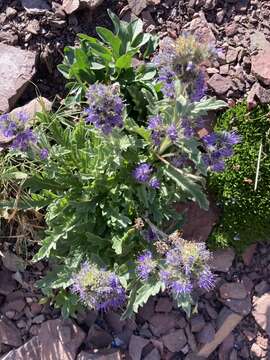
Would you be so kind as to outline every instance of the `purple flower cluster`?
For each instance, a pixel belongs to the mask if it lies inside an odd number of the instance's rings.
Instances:
[[[96,264],[85,262],[78,273],[73,276],[73,284],[71,288],[71,292],[78,294],[81,300],[85,305],[90,307],[90,309],[107,311],[111,309],[114,310],[123,305],[126,299],[125,291],[115,273],[98,268]]]
[[[146,251],[138,257],[136,272],[139,278],[143,281],[147,281],[150,275],[154,275],[159,276],[159,278],[164,284],[167,290],[174,296],[191,294],[194,288],[200,288],[207,291],[211,290],[215,284],[215,278],[208,265],[210,258],[210,253],[206,248],[205,244],[186,241],[178,236],[172,234],[173,241],[166,252],[164,253],[162,261],[156,260],[150,251]]]
[[[198,102],[204,97],[207,90],[207,87],[205,79],[205,75],[203,71],[199,71],[199,72],[196,78],[194,86],[193,91],[191,94],[191,100],[194,102]]]
[[[207,264],[210,258],[210,253],[206,248],[204,243],[199,243],[189,242],[182,239],[175,243],[173,248],[168,251],[165,256],[165,264],[166,277],[164,277],[164,272],[160,277],[170,291],[175,295],[191,293],[193,288],[197,286],[207,291],[213,288],[215,282],[214,280],[214,276],[211,272]]]
[[[36,135],[34,133],[30,127],[27,127],[27,123],[29,119],[29,117],[26,113],[22,112],[18,112],[17,114],[12,116],[12,117],[8,114],[4,114],[0,116],[0,132],[6,137],[12,139],[11,148],[16,149],[23,151],[26,151],[29,147],[31,143],[36,143],[37,139]]]
[[[160,182],[156,177],[152,177],[153,169],[151,165],[147,163],[142,163],[136,167],[133,172],[133,176],[137,182],[145,184],[148,184],[151,188],[155,189],[159,189],[160,187]]]
[[[164,95],[165,96],[171,98],[175,97],[175,93],[174,80],[176,80],[177,76],[175,72],[169,66],[165,66],[161,68],[160,67],[158,80],[162,83],[162,88],[161,90]]]
[[[112,132],[112,129],[116,127],[121,128],[123,125],[123,116],[124,104],[122,99],[119,94],[119,89],[114,85],[94,84],[89,87],[87,95],[88,102],[89,106],[86,110],[87,114],[86,122],[93,124],[97,128],[101,130],[104,134],[108,134]]]
[[[153,142],[155,146],[160,146],[161,142],[165,139],[166,135],[172,142],[176,142],[178,138],[178,132],[177,128],[175,124],[167,125],[165,125],[161,116],[157,115],[149,118],[148,123],[148,129],[151,130],[151,137]]]
[[[144,253],[140,255],[137,259],[137,263],[136,272],[138,276],[141,280],[146,281],[154,270],[155,270],[156,264],[156,263],[151,252],[149,251],[145,251]]]
[[[202,138],[202,140],[205,146],[206,152],[204,155],[204,162],[212,171],[217,172],[222,172],[225,167],[225,160],[233,155],[233,146],[239,143],[241,140],[240,136],[234,132],[223,132],[219,133],[212,133],[207,135]]]

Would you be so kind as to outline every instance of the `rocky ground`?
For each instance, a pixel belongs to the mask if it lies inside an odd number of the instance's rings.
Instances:
[[[270,359],[269,347],[270,323],[270,244],[252,245],[241,257],[235,256],[234,250],[219,251],[214,255],[213,266],[218,275],[216,291],[198,296],[198,310],[189,321],[181,311],[177,310],[169,297],[165,296],[151,299],[133,320],[121,322],[119,313],[109,313],[102,316],[90,311],[79,315],[76,320],[63,321],[59,313],[48,305],[40,305],[41,293],[35,288],[35,282],[46,270],[43,264],[32,265],[18,256],[18,241],[21,248],[27,242],[27,238],[34,239],[34,226],[21,221],[19,229],[17,223],[14,229],[0,232],[2,260],[0,267],[0,348],[1,360],[48,360],[129,359],[133,360],[186,359],[198,359],[203,358],[223,360],[246,359]],[[226,100],[231,105],[248,94],[248,106],[253,107],[259,102],[270,103],[270,28],[269,24],[270,8],[268,1],[250,0],[134,0],[114,2],[97,0],[90,1],[92,7],[91,11],[79,8],[80,1],[63,1],[29,0],[0,0],[0,112],[5,112],[34,98],[38,92],[50,100],[64,95],[64,81],[55,66],[61,61],[64,45],[75,44],[77,32],[82,32],[93,35],[96,25],[111,26],[105,10],[111,8],[126,20],[138,15],[144,22],[146,31],[158,33],[162,39],[167,36],[175,38],[184,30],[193,32],[201,39],[220,49],[218,58],[207,70],[209,91]],[[201,218],[201,223],[191,227],[191,221],[184,230],[187,238],[205,239],[216,220],[216,210],[212,209],[208,214],[198,214],[197,209],[190,206],[190,218]],[[30,111],[36,111],[36,103],[32,103]],[[30,79],[35,85],[29,86]]]

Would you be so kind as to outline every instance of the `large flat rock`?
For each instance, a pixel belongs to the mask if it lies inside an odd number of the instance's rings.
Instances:
[[[1,82],[0,91],[0,112],[8,112],[15,104],[24,91],[35,72],[36,53],[16,48],[15,47],[3,44],[0,44],[0,84]]]

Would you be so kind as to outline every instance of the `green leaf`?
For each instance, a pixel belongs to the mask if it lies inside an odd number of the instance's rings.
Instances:
[[[109,16],[113,23],[116,34],[120,33],[119,32],[120,26],[120,20],[117,16],[117,15],[113,13],[109,8],[107,11]]]
[[[13,169],[10,169],[8,170],[2,174],[1,175],[1,181],[10,181],[19,180],[23,180],[27,179],[28,175],[26,173],[18,171],[14,171]]]
[[[212,110],[216,110],[224,107],[228,107],[227,103],[221,100],[217,100],[215,97],[211,97],[211,98],[195,103],[193,110],[191,111],[191,115],[194,116],[200,116],[208,114],[206,113]]]
[[[156,295],[163,289],[163,285],[161,281],[157,281],[156,279],[150,279],[139,288],[137,292],[135,300],[133,304],[133,310],[136,314],[138,312],[138,308],[146,303],[151,296],[155,296]]]
[[[176,301],[178,307],[184,310],[187,316],[187,318],[190,318],[192,305],[193,303],[192,297],[190,294],[187,294],[183,295],[179,295],[174,297],[174,298]]]
[[[116,63],[115,64],[116,68],[122,69],[126,69],[131,67],[132,56],[129,54],[125,54],[123,55],[117,59]]]
[[[119,50],[121,45],[121,41],[118,36],[114,35],[111,31],[103,27],[96,27],[96,30],[101,39],[109,45],[110,45],[112,49],[115,56],[116,57],[118,57],[119,53]]]
[[[170,178],[185,192],[190,196],[191,196],[194,201],[198,202],[199,206],[203,209],[207,210],[209,206],[209,202],[206,195],[204,193],[201,186],[196,183],[192,180],[190,179],[189,174],[184,173],[182,170],[174,168],[171,166],[166,166],[168,167],[164,169],[164,173]]]

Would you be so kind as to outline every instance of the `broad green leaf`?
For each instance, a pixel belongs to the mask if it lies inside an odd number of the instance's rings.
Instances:
[[[208,111],[222,109],[220,108],[228,107],[227,103],[221,100],[217,100],[215,97],[211,97],[211,98],[195,103],[194,107],[191,112],[192,117],[193,116],[197,116],[206,115]]]
[[[126,68],[130,68],[131,67],[131,63],[132,57],[130,54],[125,54],[118,58],[115,64],[116,68],[122,69]]]
[[[151,279],[140,287],[137,292],[135,300],[133,304],[133,310],[136,314],[138,312],[138,308],[144,305],[148,300],[151,296],[155,296],[156,295],[161,291],[163,286],[162,282],[155,279]]]
[[[170,178],[185,192],[190,196],[191,196],[194,201],[198,202],[199,206],[203,209],[207,210],[209,206],[209,202],[206,195],[204,193],[202,187],[189,178],[190,177],[182,171],[171,166],[167,166],[164,170],[164,173]]]
[[[115,57],[118,57],[119,53],[119,50],[121,45],[121,41],[118,36],[114,35],[111,31],[103,27],[97,27],[96,30],[101,39],[109,45],[110,45],[113,51]]]

